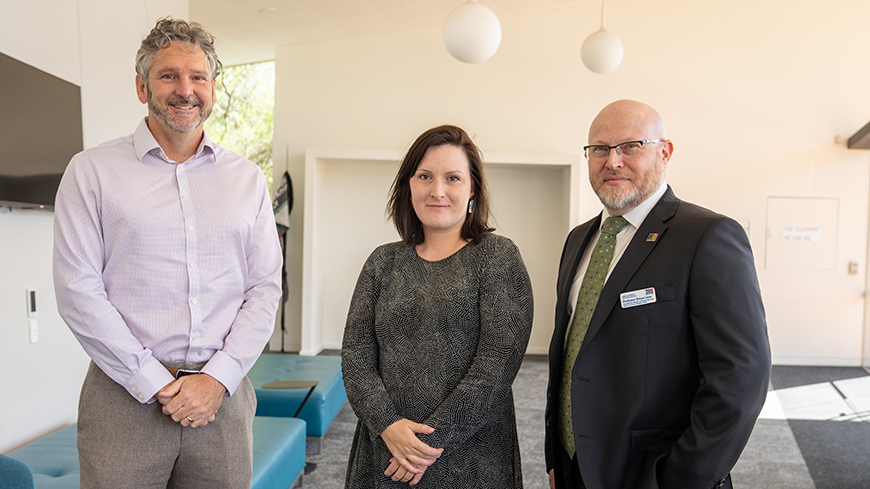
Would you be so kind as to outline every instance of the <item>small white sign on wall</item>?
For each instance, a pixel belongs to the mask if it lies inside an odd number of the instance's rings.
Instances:
[[[837,265],[837,246],[839,201],[835,198],[797,197],[768,197],[767,228],[765,250],[765,268],[775,270],[835,270]]]
[[[817,225],[813,226],[804,226],[788,225],[782,227],[781,237],[782,241],[791,242],[819,242],[823,241],[822,226]]]

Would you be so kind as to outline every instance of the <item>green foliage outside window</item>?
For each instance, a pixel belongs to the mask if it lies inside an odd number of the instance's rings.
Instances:
[[[205,124],[205,129],[212,141],[232,151],[244,156],[259,166],[265,175],[271,192],[272,186],[272,154],[275,78],[275,65],[273,61],[224,67],[216,83],[216,97],[213,112]]]

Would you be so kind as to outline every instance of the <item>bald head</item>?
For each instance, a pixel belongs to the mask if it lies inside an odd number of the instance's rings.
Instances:
[[[603,144],[612,145],[629,140],[666,138],[664,124],[662,117],[655,109],[646,104],[631,100],[619,100],[608,105],[601,110],[591,124],[588,137],[589,144]]]
[[[611,215],[623,215],[636,207],[656,192],[664,182],[665,170],[673,150],[673,144],[666,138],[663,120],[659,113],[648,105],[633,100],[620,100],[605,107],[592,122],[589,132],[589,145],[598,147],[599,151],[587,152],[590,184]]]

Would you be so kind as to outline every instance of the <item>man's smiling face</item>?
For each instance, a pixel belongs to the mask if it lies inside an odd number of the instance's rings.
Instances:
[[[137,91],[140,101],[149,105],[149,127],[152,131],[188,133],[200,128],[212,111],[214,100],[214,85],[205,53],[199,47],[191,51],[192,45],[174,40],[170,45],[154,54],[148,77],[147,84],[137,76]]]

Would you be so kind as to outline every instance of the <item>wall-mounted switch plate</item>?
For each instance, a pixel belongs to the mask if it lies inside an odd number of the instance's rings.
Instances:
[[[31,344],[38,342],[38,322],[36,319],[28,320],[29,332],[29,340]]]

